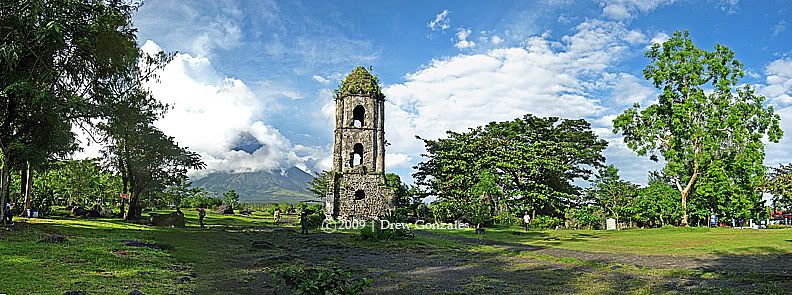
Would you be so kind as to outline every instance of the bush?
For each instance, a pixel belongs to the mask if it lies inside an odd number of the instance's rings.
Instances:
[[[594,229],[598,228],[602,224],[603,220],[601,211],[597,208],[592,206],[586,206],[579,208],[571,208],[567,211],[566,216],[570,222],[572,227],[577,228],[581,227],[585,228]]]
[[[196,208],[200,207],[209,208],[214,208],[223,204],[223,200],[217,197],[211,197],[204,194],[194,194],[196,195],[185,197],[180,203],[180,208]]]
[[[411,212],[410,208],[396,208],[390,215],[387,219],[390,220],[398,222],[405,222],[407,221],[409,217],[409,213]]]
[[[500,213],[494,217],[495,223],[501,225],[519,225],[523,222],[522,221],[519,217],[516,216],[511,213],[505,211]]]
[[[421,219],[425,219],[430,217],[432,214],[430,207],[423,203],[421,203],[416,207],[415,212],[417,217]]]
[[[310,228],[316,228],[320,226],[323,222],[325,218],[323,214],[319,213],[312,213],[307,216],[307,227]]]
[[[562,224],[560,218],[549,216],[538,216],[531,220],[531,227],[535,229],[553,229],[557,226],[559,226]]]
[[[359,238],[362,240],[371,241],[394,240],[403,239],[412,237],[410,230],[401,228],[397,229],[393,228],[381,228],[381,224],[380,221],[371,221],[366,223],[366,226],[360,229],[359,234]]]
[[[327,294],[361,294],[365,288],[369,287],[371,283],[370,279],[363,278],[353,279],[350,273],[337,269],[305,268],[293,266],[289,266],[275,273],[273,276],[276,281],[280,280],[285,283],[285,286],[292,290],[294,294],[324,295]]]

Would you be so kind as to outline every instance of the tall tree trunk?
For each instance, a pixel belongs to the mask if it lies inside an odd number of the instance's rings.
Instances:
[[[0,219],[4,225],[6,224],[5,205],[8,201],[8,196],[10,181],[9,168],[9,158],[7,152],[3,151],[2,167],[0,167],[0,207]]]
[[[694,162],[694,167],[693,174],[683,189],[679,181],[675,176],[674,180],[678,190],[681,192],[681,203],[683,214],[681,224],[681,226],[689,226],[688,221],[687,203],[689,195],[690,194],[697,179],[700,173],[699,170],[699,166],[698,162]]]
[[[126,219],[128,215],[126,211],[125,210],[125,205],[126,201],[129,197],[128,184],[129,183],[127,169],[126,171],[126,167],[123,163],[123,161],[120,161],[121,170],[122,186],[122,194],[126,194],[126,198],[121,198],[121,202],[120,213],[121,211],[122,218]]]
[[[29,161],[27,161],[24,167],[24,174],[21,179],[22,179],[21,184],[22,192],[24,199],[23,205],[23,209],[20,216],[24,216],[31,205],[31,197],[33,181],[32,173],[33,173],[31,165]]]

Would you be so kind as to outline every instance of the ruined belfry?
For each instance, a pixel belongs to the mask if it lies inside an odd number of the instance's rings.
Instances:
[[[336,109],[333,154],[333,171],[329,173],[328,190],[325,201],[327,214],[337,218],[381,218],[392,209],[393,193],[385,186],[384,169],[385,144],[384,133],[384,97],[378,84],[378,79],[363,67],[356,67],[342,82],[335,94]]]

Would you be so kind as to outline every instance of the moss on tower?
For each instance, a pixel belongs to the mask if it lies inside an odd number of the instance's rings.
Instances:
[[[377,77],[369,72],[365,67],[358,66],[344,79],[336,92],[337,96],[339,97],[347,95],[370,95],[376,97],[381,97],[382,95],[379,85],[379,81]]]

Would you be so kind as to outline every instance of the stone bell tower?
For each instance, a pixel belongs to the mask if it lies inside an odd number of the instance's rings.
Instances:
[[[325,201],[328,216],[344,218],[373,218],[382,217],[392,209],[393,192],[385,186],[384,171],[384,97],[378,84],[378,79],[363,67],[356,67],[344,80],[335,93],[336,110],[335,115],[335,136],[333,150],[333,169],[329,176],[328,190]]]

